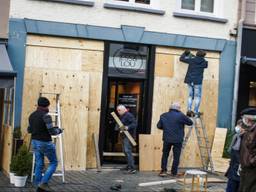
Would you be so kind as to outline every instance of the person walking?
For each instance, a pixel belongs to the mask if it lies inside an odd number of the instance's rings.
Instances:
[[[208,61],[206,61],[204,57],[205,57],[206,53],[202,50],[198,50],[195,56],[188,50],[186,50],[180,57],[180,61],[189,64],[185,78],[184,82],[188,85],[188,91],[189,93],[187,107],[187,115],[190,116],[194,116],[199,117],[200,115],[199,109],[201,101],[202,89],[202,85],[204,69],[208,67]],[[192,111],[192,110],[193,100],[194,102],[194,111]]]
[[[241,138],[244,132],[244,130],[242,127],[242,119],[238,120],[237,124],[235,128],[235,134],[233,137],[228,151],[229,151],[231,155],[231,159],[229,167],[227,171],[226,175],[228,179],[227,185],[226,192],[238,192],[239,187],[240,183],[239,165],[240,163],[240,150]]]
[[[162,156],[161,165],[161,171],[158,176],[163,176],[161,177],[167,176],[167,165],[169,154],[172,147],[173,149],[173,162],[172,166],[171,171],[172,176],[177,176],[178,169],[180,157],[184,135],[184,125],[192,126],[193,122],[190,118],[183,114],[180,110],[180,104],[177,102],[173,102],[175,103],[171,104],[169,112],[163,113],[160,117],[160,119],[157,124],[157,128],[163,130],[163,138],[162,136],[163,144]]]
[[[49,181],[51,178],[57,167],[58,162],[57,161],[56,150],[55,145],[52,141],[51,135],[57,135],[62,133],[62,129],[53,126],[52,119],[49,113],[48,115],[50,102],[46,97],[39,97],[38,102],[38,106],[36,110],[29,116],[29,120],[28,133],[31,133],[31,137],[32,141],[31,142],[33,151],[35,155],[35,178],[34,183],[37,187],[37,192],[44,191],[52,191],[48,185]],[[43,176],[42,174],[44,166],[44,159],[45,155],[49,161],[49,165]]]
[[[131,136],[135,137],[136,133],[137,123],[135,118],[133,114],[129,112],[125,106],[123,105],[118,105],[117,107],[117,111],[120,117],[120,119],[124,126],[124,129],[128,131],[131,135]],[[123,147],[123,151],[126,157],[128,165],[127,165],[126,169],[128,173],[132,174],[136,173],[136,171],[134,163],[134,159],[132,153],[132,145],[129,140],[125,135],[125,134],[121,132],[122,141]]]
[[[241,177],[240,183],[239,192],[255,192],[256,190],[256,108],[247,108],[241,112],[243,124],[243,128],[245,129],[244,133],[242,137],[241,145],[240,150],[240,158],[241,168],[240,179]]]

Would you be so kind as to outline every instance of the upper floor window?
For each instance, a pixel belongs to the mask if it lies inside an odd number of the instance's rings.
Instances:
[[[148,4],[150,4],[150,0],[116,0],[118,1],[122,1],[134,3]]]
[[[190,10],[200,12],[204,12],[213,13],[214,11],[214,0],[181,0],[181,9]]]

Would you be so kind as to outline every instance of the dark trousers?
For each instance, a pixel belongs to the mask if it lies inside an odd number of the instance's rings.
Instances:
[[[228,179],[227,185],[226,192],[238,192],[240,181],[232,180],[233,179]]]
[[[128,138],[126,137],[124,137],[123,140],[123,151],[125,155],[127,160],[128,166],[129,169],[133,169],[135,168],[133,155],[132,154],[132,146]]]
[[[253,168],[242,168],[242,170],[240,174],[240,181],[239,192],[255,192],[256,190],[256,167],[251,167]]]
[[[178,168],[180,157],[182,147],[182,143],[172,143],[164,142],[163,145],[162,157],[161,166],[162,171],[167,171],[167,167],[168,159],[171,148],[173,148],[173,162],[171,172],[174,175],[176,175],[178,171]]]

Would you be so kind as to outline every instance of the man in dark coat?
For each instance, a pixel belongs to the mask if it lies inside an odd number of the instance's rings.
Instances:
[[[133,114],[128,111],[124,105],[118,105],[117,107],[117,111],[120,117],[121,122],[122,122],[125,127],[124,129],[125,129],[134,137],[136,133],[137,123],[135,118]],[[123,137],[122,143],[123,141],[123,150],[126,157],[127,161],[128,164],[126,170],[127,168],[128,173],[132,174],[136,173],[136,171],[134,163],[134,159],[132,155],[132,145],[129,140],[125,135],[126,134],[121,133],[122,139]]]
[[[189,50],[186,50],[180,57],[180,61],[189,64],[184,82],[188,85],[189,94],[187,108],[187,115],[189,116],[193,116],[195,112],[196,117],[200,115],[199,110],[200,105],[201,101],[202,89],[202,85],[204,69],[208,67],[208,63],[204,58],[206,54],[204,51],[200,50],[197,51],[196,56],[192,55]],[[194,105],[194,113],[192,110],[193,101],[195,102]]]
[[[247,108],[241,112],[242,116],[243,124],[243,128],[245,129],[245,133],[243,134],[241,143],[240,152],[241,174],[240,172],[241,179],[240,183],[239,192],[255,192],[256,190],[256,108]]]
[[[167,176],[167,165],[169,154],[172,147],[173,149],[173,162],[171,172],[172,175],[175,176],[177,175],[180,157],[182,146],[184,135],[184,125],[186,125],[191,126],[194,122],[180,111],[180,105],[177,101],[171,105],[169,112],[163,113],[160,117],[160,119],[157,125],[158,128],[163,130],[163,149],[162,153],[161,170],[159,176]]]
[[[29,120],[28,133],[31,133],[33,151],[35,155],[35,179],[34,181],[36,186],[38,186],[37,190],[38,192],[43,191],[51,191],[48,185],[48,183],[56,169],[58,163],[56,153],[56,149],[55,145],[52,141],[51,135],[57,135],[62,133],[62,129],[53,126],[52,119],[48,113],[49,111],[49,107],[50,103],[48,99],[44,97],[40,97],[38,100],[38,106],[36,110],[29,116]],[[44,159],[45,155],[49,161],[49,165],[43,176],[42,174],[44,166]]]

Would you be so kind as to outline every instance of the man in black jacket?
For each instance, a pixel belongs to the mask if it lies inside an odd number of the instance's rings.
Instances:
[[[189,93],[187,108],[187,115],[189,116],[193,116],[195,112],[196,117],[200,116],[199,109],[201,101],[202,87],[204,69],[208,67],[208,63],[204,58],[206,54],[204,51],[200,50],[197,51],[196,56],[192,55],[189,50],[187,50],[180,56],[180,61],[189,64],[184,82],[188,85]],[[194,101],[194,112],[192,111],[193,99]]]
[[[33,150],[35,155],[35,185],[38,186],[37,191],[51,191],[48,185],[48,183],[52,175],[55,171],[57,166],[57,161],[55,144],[52,141],[51,135],[57,135],[62,133],[62,129],[53,126],[51,116],[47,113],[49,112],[49,108],[50,103],[48,99],[44,97],[40,97],[38,100],[38,105],[37,110],[32,113],[29,117],[28,133],[31,133],[32,145]],[[48,167],[43,176],[42,175],[44,164],[44,156],[46,156],[50,162]]]
[[[124,129],[128,130],[129,133],[134,137],[136,133],[136,131],[137,123],[135,118],[132,113],[129,112],[124,105],[118,105],[117,107],[117,111],[120,116],[120,119],[124,126],[125,126]],[[129,140],[125,135],[126,134],[121,133],[121,135],[123,139],[123,150],[126,156],[127,162],[128,162],[127,169],[128,173],[134,174],[136,172],[134,163],[134,159],[132,155],[132,146]]]
[[[175,176],[177,175],[180,157],[182,146],[184,135],[184,125],[186,125],[191,126],[194,122],[180,111],[180,105],[177,101],[171,105],[169,112],[163,113],[160,117],[160,119],[157,125],[158,128],[163,130],[163,146],[161,166],[161,171],[159,175],[163,177],[168,175],[167,174],[167,164],[170,150],[173,148],[173,162],[171,172],[172,175]]]

